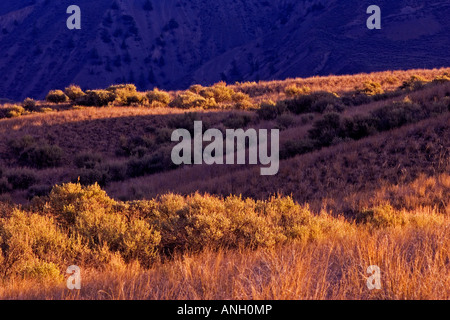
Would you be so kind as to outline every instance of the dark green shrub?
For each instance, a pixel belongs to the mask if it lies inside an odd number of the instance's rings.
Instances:
[[[260,108],[256,111],[259,118],[263,120],[273,120],[277,118],[280,115],[288,111],[288,109],[285,103],[283,102],[279,102],[275,103],[272,101],[267,101],[260,104]]]
[[[426,110],[418,104],[407,99],[400,102],[395,102],[391,105],[380,108],[376,110],[371,113],[372,116],[377,119],[376,127],[378,131],[384,131],[399,127],[405,124],[412,123],[420,120],[426,117]]]
[[[113,182],[118,181],[122,181],[126,179],[127,177],[127,165],[122,163],[110,163],[106,165],[106,166],[108,174],[109,180]]]
[[[310,139],[302,139],[298,140],[290,140],[285,142],[281,148],[280,153],[280,157],[281,159],[285,159],[293,157],[297,155],[304,154],[313,151],[315,148],[315,141],[314,141]]]
[[[0,194],[6,193],[12,190],[13,188],[13,186],[9,182],[7,178],[8,177],[0,177]]]
[[[334,139],[340,137],[341,133],[341,122],[340,115],[336,113],[329,113],[324,115],[322,119],[317,120],[313,125],[313,126],[308,132],[310,138],[316,141],[319,146],[330,146],[333,142]]]
[[[290,112],[297,114],[315,112],[323,113],[327,109],[333,108],[333,111],[342,111],[344,107],[340,98],[334,93],[323,91],[319,91],[307,95],[303,95],[297,96],[292,99],[289,99],[278,102],[283,103]]]
[[[53,103],[63,103],[68,101],[69,99],[69,98],[63,91],[59,90],[51,90],[46,97],[46,100]]]
[[[310,112],[315,112],[322,113],[326,111],[329,112],[343,112],[344,108],[340,98],[334,93],[323,91],[320,92],[316,92],[311,95],[313,99],[313,103],[312,103]]]
[[[23,150],[19,156],[19,162],[23,165],[34,167],[40,169],[59,166],[62,162],[63,156],[63,152],[61,148],[55,145],[41,144],[43,145],[34,145]]]
[[[84,168],[79,170],[76,175],[75,179],[72,179],[73,183],[78,181],[81,185],[85,186],[92,185],[96,183],[97,183],[101,186],[106,186],[110,178],[109,174],[106,168],[98,167],[93,169],[88,169]]]
[[[373,134],[377,132],[377,119],[370,116],[357,115],[351,118],[345,118],[343,121],[342,126],[343,133],[342,131],[341,135],[356,140],[366,137]]]
[[[168,127],[175,129],[184,129],[188,130],[192,135],[194,131],[194,122],[200,120],[202,120],[199,115],[198,113],[192,112],[185,112],[187,113],[175,115],[169,119],[168,123]],[[203,130],[209,126],[210,125],[206,122],[208,121],[203,121]]]
[[[102,161],[102,155],[98,153],[90,152],[84,152],[75,156],[74,163],[77,168],[93,169],[94,168],[99,165]]]
[[[300,120],[303,125],[310,123],[314,118],[314,114],[310,113],[309,114],[305,114],[301,116]]]
[[[27,199],[31,200],[32,199],[36,197],[41,197],[48,196],[52,188],[52,186],[50,185],[35,185],[28,188],[27,195]]]
[[[276,120],[277,124],[277,128],[281,130],[284,130],[293,126],[294,126],[295,122],[294,118],[293,118],[292,114],[281,114]]]
[[[36,183],[38,181],[35,173],[31,170],[23,168],[19,168],[21,169],[13,169],[9,171],[6,175],[7,178],[13,189],[17,189],[24,190],[28,188],[32,185]]]
[[[33,146],[36,142],[35,138],[29,135],[25,135],[20,138],[12,140],[9,141],[8,144],[13,153],[17,156],[19,156],[21,152],[26,149]]]
[[[253,118],[249,115],[245,114],[231,114],[230,116],[223,120],[223,125],[227,128],[235,129],[244,128],[248,126],[252,119]]]
[[[166,128],[161,128],[156,131],[156,135],[155,140],[158,145],[166,144],[171,142],[171,138],[173,131],[172,129]]]
[[[159,150],[149,155],[145,155],[144,157],[140,158],[133,158],[127,162],[127,177],[137,177],[156,173],[168,170],[175,167],[171,159],[171,148],[160,148]]]
[[[145,136],[134,136],[127,138],[122,136],[120,139],[120,145],[117,151],[117,155],[130,156],[136,156],[141,157],[150,151],[153,151],[156,146],[154,138]]]

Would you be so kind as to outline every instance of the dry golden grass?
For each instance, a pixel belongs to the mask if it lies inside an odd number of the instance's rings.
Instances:
[[[371,229],[359,227],[356,233],[340,237],[330,237],[312,242],[287,244],[273,249],[243,250],[207,250],[199,254],[186,254],[175,257],[173,261],[157,264],[145,271],[135,264],[126,266],[118,264],[104,271],[82,270],[82,289],[72,292],[62,285],[51,285],[29,281],[12,281],[0,287],[0,298],[5,299],[212,299],[281,299],[285,300],[316,299],[450,299],[450,221],[429,209],[424,208],[406,214],[426,216],[424,225],[410,225],[385,229]],[[381,270],[381,290],[369,290],[366,285],[369,275],[365,272],[370,265],[378,265]],[[433,215],[437,219],[432,222]]]
[[[351,91],[360,86],[364,83],[370,81],[378,82],[385,91],[389,90],[393,90],[402,85],[403,81],[407,80],[414,75],[419,76],[429,81],[446,72],[450,72],[450,68],[441,68],[439,69],[419,69],[377,72],[371,73],[364,73],[353,75],[349,75],[320,77],[298,78],[282,80],[238,83],[231,87],[237,91],[241,91],[248,94],[252,97],[259,101],[267,100],[271,99],[275,101],[286,97],[286,89],[293,86],[300,88],[308,87],[312,91],[322,91],[335,92],[340,94],[346,92]]]

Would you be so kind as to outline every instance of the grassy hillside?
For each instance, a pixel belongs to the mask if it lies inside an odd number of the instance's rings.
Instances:
[[[402,71],[253,83],[217,84],[210,87],[194,86],[184,91],[137,91],[134,85],[122,85],[85,92],[74,85],[63,91],[51,91],[45,101],[26,100],[21,104],[6,103],[0,107],[0,275],[2,298],[129,299],[444,299],[450,298],[449,214],[450,174],[450,69]],[[174,166],[170,159],[172,130],[179,128],[193,130],[193,120],[202,120],[205,128],[280,128],[280,170],[276,176],[259,176],[259,166],[239,165],[218,165]],[[64,288],[64,271],[71,264],[81,266],[83,273],[83,289],[76,294]],[[369,291],[366,286],[366,268],[377,264],[382,270],[382,290]]]

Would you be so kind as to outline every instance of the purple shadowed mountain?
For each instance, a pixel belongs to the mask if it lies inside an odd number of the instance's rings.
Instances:
[[[392,69],[426,68],[450,66],[450,1],[428,1],[404,0],[395,1],[317,0],[117,0],[62,0],[8,0],[0,2],[0,98],[18,100],[26,97],[41,98],[51,89],[62,88],[72,83],[80,85],[83,89],[105,87],[112,83],[135,82],[140,90],[150,89],[156,86],[165,89],[183,89],[194,83],[207,85],[222,80],[229,82],[280,79],[291,77],[368,72]],[[367,7],[373,4],[379,5],[382,16],[382,30],[368,30],[366,26]],[[66,8],[73,3],[81,8],[81,30],[69,30],[66,26]]]

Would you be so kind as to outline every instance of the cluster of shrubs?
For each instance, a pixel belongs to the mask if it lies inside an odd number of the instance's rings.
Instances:
[[[232,196],[225,198],[196,194],[185,197],[168,193],[152,200],[121,202],[111,199],[97,184],[84,187],[79,184],[70,183],[54,187],[48,196],[34,199],[32,207],[27,211],[16,209],[0,219],[0,274],[4,277],[16,276],[47,281],[62,281],[61,275],[69,265],[74,264],[83,267],[105,268],[120,267],[127,263],[137,263],[146,268],[162,257],[171,258],[176,252],[199,252],[205,249],[222,249],[272,247],[277,245],[296,241],[309,242],[331,237],[338,238],[354,234],[359,227],[393,227],[415,222],[417,218],[394,210],[388,206],[382,206],[362,211],[357,217],[358,224],[351,223],[341,217],[333,217],[323,212],[319,215],[313,214],[308,207],[297,204],[289,197],[272,197],[267,200],[255,200]],[[439,223],[438,217],[432,217],[432,221]]]
[[[223,107],[228,108],[227,107],[246,110],[253,107],[253,106],[248,95],[241,92],[236,92],[231,88],[227,86],[224,82],[220,82],[210,87],[204,87],[200,85],[193,85],[188,90],[178,94],[174,100],[168,106],[185,109],[196,108],[210,109],[216,108],[220,105]]]
[[[288,112],[295,114],[317,113],[342,112],[349,106],[356,106],[372,102],[396,97],[404,93],[405,91],[410,92],[422,89],[429,85],[444,83],[450,81],[450,74],[445,73],[436,77],[433,81],[429,81],[419,76],[414,75],[404,82],[396,91],[385,92],[380,83],[373,81],[367,81],[363,83],[353,91],[340,95],[331,92],[321,91],[312,92],[308,86],[298,87],[294,85],[289,86],[285,89],[285,93],[288,99],[280,100],[276,102],[269,100],[261,103],[257,112],[260,118],[264,120],[273,120],[282,115]]]
[[[10,169],[4,172],[4,170],[0,168],[0,194],[8,193],[14,190],[24,190],[35,184],[38,180],[35,172],[30,169],[22,168]]]
[[[294,97],[300,95],[305,95],[311,93],[311,89],[307,86],[298,87],[296,84],[286,87],[285,92],[286,96],[290,97]]]
[[[102,267],[116,258],[124,262],[138,261],[143,267],[148,267],[160,256],[166,256],[178,251],[199,251],[207,247],[215,249],[222,248],[246,248],[271,247],[279,243],[295,240],[308,241],[329,234],[340,234],[351,228],[343,223],[339,224],[333,223],[328,216],[315,216],[305,207],[301,207],[290,198],[273,198],[267,201],[257,201],[231,196],[225,199],[208,196],[194,195],[186,197],[168,194],[149,201],[117,202],[112,199],[97,185],[85,186],[70,183],[59,186],[55,186],[49,195],[43,198],[34,200],[33,209],[28,212],[16,209],[7,217],[0,219],[0,258],[5,263],[0,263],[3,275],[17,274],[26,277],[31,275],[47,277],[59,274],[58,266],[66,267],[71,264],[82,266],[88,265]]]
[[[193,85],[187,90],[179,93],[173,99],[168,92],[162,91],[156,88],[147,92],[138,92],[135,85],[131,84],[123,84],[111,86],[104,90],[87,90],[85,93],[79,86],[73,85],[66,88],[64,92],[60,90],[51,90],[47,96],[46,100],[53,103],[64,103],[69,102],[76,105],[87,106],[96,106],[98,107],[112,105],[123,106],[172,107],[185,109],[196,108],[202,108],[206,109],[220,107],[232,107],[240,109],[247,109],[253,106],[248,95],[241,92],[236,92],[225,84],[221,82],[210,87],[205,87],[198,85]]]
[[[18,117],[36,112],[40,112],[41,113],[53,111],[53,109],[39,105],[35,100],[30,98],[26,98],[21,105],[17,104],[12,104],[4,108],[0,109],[0,118],[13,118]]]
[[[408,96],[401,101],[398,101],[375,110],[366,115],[356,115],[351,117],[343,118],[337,113],[327,113],[320,119],[314,122],[313,126],[308,132],[308,137],[304,139],[288,141],[284,144],[280,156],[283,158],[288,158],[299,154],[303,154],[322,147],[326,147],[347,140],[357,140],[371,135],[375,133],[389,130],[400,127],[406,124],[414,123],[427,118],[450,111],[450,97],[444,97],[437,101],[422,103],[413,102]]]
[[[9,141],[9,147],[20,165],[41,169],[52,167],[56,167],[62,164],[64,154],[62,149],[59,146],[51,145],[44,141],[40,141],[31,136],[26,135],[18,139]]]
[[[268,101],[263,101],[260,105],[257,113],[260,118],[264,120],[274,120],[279,116],[287,113],[298,114],[314,113],[335,112],[341,112],[346,108],[341,97],[335,93],[332,93],[324,91],[312,92],[314,93],[296,95],[292,98],[274,102],[270,100]]]
[[[105,186],[112,182],[121,181],[128,179],[170,170],[176,168],[171,159],[171,146],[156,146],[153,138],[142,137],[136,136],[137,137],[122,138],[120,147],[117,151],[117,155],[129,157],[128,159],[105,163],[101,155],[89,152],[79,154],[74,158],[74,163],[77,168],[73,175],[72,181],[81,183],[83,185],[89,185],[97,182],[101,186]],[[170,136],[168,141],[170,142]]]

